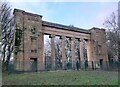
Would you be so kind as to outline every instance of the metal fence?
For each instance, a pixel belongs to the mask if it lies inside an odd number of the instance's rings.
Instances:
[[[120,62],[116,61],[111,62],[107,61],[105,61],[101,63],[97,61],[73,61],[65,62],[67,61],[60,62],[56,61],[52,62],[48,61],[40,62],[32,62],[28,61],[30,62],[26,61],[26,63],[24,60],[24,63],[19,61],[15,62],[16,63],[11,62],[9,63],[8,70],[10,73],[19,72],[33,72],[40,71],[42,70],[38,68],[42,68],[44,72],[45,71],[60,70],[105,70],[114,71],[118,71],[118,70],[120,67]],[[43,65],[45,66],[40,66],[41,63],[45,64]]]

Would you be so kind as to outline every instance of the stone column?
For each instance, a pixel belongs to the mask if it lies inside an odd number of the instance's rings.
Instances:
[[[87,40],[87,53],[88,61],[92,61],[93,60],[92,55],[91,42],[90,40]]]
[[[79,46],[80,56],[80,60],[81,68],[84,68],[84,62],[83,49],[83,39],[79,39]]]
[[[56,69],[55,68],[55,45],[54,38],[55,40],[55,35],[52,35],[50,36],[51,40],[51,53],[52,65],[52,70]]]
[[[65,63],[66,59],[65,48],[65,36],[63,36],[59,39],[61,39],[62,49],[62,68],[65,69],[65,65],[66,61]]]
[[[71,58],[72,62],[72,68],[75,69],[75,49],[74,42],[75,38],[71,38],[71,52],[72,60]]]
[[[87,43],[87,54],[88,64],[89,68],[92,68],[92,63],[93,59],[92,52],[91,42],[89,38],[87,41],[86,39]]]

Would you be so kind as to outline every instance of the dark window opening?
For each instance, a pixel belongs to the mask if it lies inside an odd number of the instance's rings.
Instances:
[[[36,33],[36,28],[35,26],[32,30],[31,28],[31,33],[34,34]]]
[[[35,50],[31,50],[31,53],[37,53],[37,49],[33,49]]]
[[[101,55],[102,51],[102,49],[101,45],[98,45],[98,47],[99,53],[97,54]]]

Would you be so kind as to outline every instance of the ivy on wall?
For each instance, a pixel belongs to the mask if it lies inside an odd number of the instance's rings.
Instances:
[[[20,29],[16,29],[15,32],[15,54],[17,55],[18,52],[20,48],[22,35],[22,30]]]

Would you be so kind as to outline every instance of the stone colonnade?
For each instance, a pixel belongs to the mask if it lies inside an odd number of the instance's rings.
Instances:
[[[84,62],[82,62],[85,61],[83,54],[83,41],[84,39],[87,43],[87,59],[88,61],[92,61],[91,58],[91,54],[92,56],[91,51],[90,46],[91,48],[90,44],[90,40],[82,38],[69,37],[70,39],[71,47],[70,45],[71,49],[70,47],[71,51],[72,68],[75,69],[76,68],[75,63],[76,59],[75,61],[75,47],[74,49],[75,45],[75,42],[74,44],[75,39],[78,39],[79,47],[80,57],[80,61],[82,61],[81,63],[81,68],[85,67],[84,66]],[[57,35],[50,35],[49,38],[51,38],[51,50],[52,64],[52,69],[54,69],[55,63],[55,41],[54,43],[55,39],[55,36]],[[66,57],[65,48],[65,38],[66,40],[67,36],[60,36],[62,48],[62,67],[64,70],[65,66]]]

